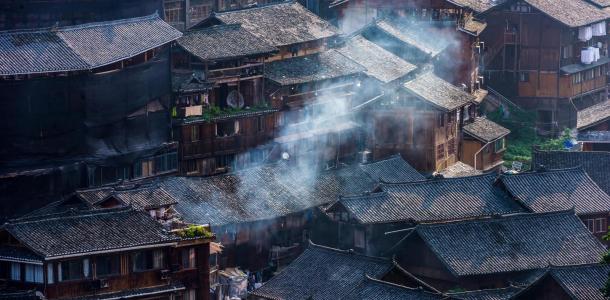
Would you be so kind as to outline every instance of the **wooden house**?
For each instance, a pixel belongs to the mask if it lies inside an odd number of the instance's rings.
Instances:
[[[428,172],[440,171],[460,160],[461,133],[464,115],[474,108],[472,95],[466,92],[428,71],[421,74],[406,82],[400,92],[398,99],[387,99],[375,102],[371,108],[374,112],[369,122],[373,132],[368,141],[374,160],[397,152],[419,171]]]
[[[558,135],[565,128],[573,128],[577,126],[577,111],[607,99],[607,78],[608,48],[606,26],[607,12],[595,2],[582,0],[568,1],[512,0],[496,6],[485,14],[488,25],[481,38],[485,41],[484,68],[488,84],[521,107],[537,113],[536,127],[539,134],[548,135]]]
[[[361,255],[355,253],[349,250],[341,250],[317,245],[310,243],[307,249],[285,269],[259,288],[250,293],[248,299],[324,299],[365,299],[355,295],[372,294],[375,298],[388,293],[394,297],[399,295],[422,296],[431,297],[430,299],[442,299],[440,293],[403,270],[390,259]],[[418,284],[415,289],[389,283],[388,280],[402,284],[406,282]]]
[[[1,40],[7,41],[0,46],[0,88],[3,92],[0,96],[2,107],[0,116],[4,121],[1,126],[2,177],[5,182],[30,187],[0,193],[11,197],[11,201],[38,198],[42,195],[52,197],[71,193],[76,188],[95,186],[176,172],[176,145],[170,143],[169,116],[169,102],[171,94],[169,44],[182,34],[161,20],[155,13],[147,16],[77,25],[41,28],[36,30],[0,31]],[[12,215],[21,205],[11,205],[6,215]],[[135,46],[132,40],[133,35],[142,37]],[[28,205],[27,201],[16,201]]]
[[[338,161],[354,159],[361,146],[360,127],[352,121],[351,110],[358,102],[354,94],[358,93],[362,85],[364,67],[335,50],[331,49],[323,52],[270,62],[265,66],[266,89],[272,103],[280,107],[279,120],[282,128],[274,141],[279,144],[280,151],[295,157],[306,157],[321,164],[335,165]]]
[[[465,121],[466,124],[463,127],[463,136],[461,154],[461,161],[468,164],[477,170],[487,171],[500,168],[504,162],[503,159],[503,154],[506,148],[506,137],[511,131],[490,120],[482,117],[476,117]]]
[[[210,27],[190,30],[177,41],[178,46],[173,53],[173,73],[175,84],[173,111],[174,139],[179,142],[179,173],[183,175],[210,175],[263,162],[269,154],[270,148],[256,148],[267,144],[276,134],[276,109],[264,95],[264,58],[277,52],[276,48],[264,42],[237,24],[235,25],[214,25]]]
[[[45,215],[11,221],[3,226],[0,232],[2,239],[2,277],[8,289],[37,290],[46,299],[84,298],[107,299],[127,298],[148,299],[152,296],[159,297],[174,297],[181,296],[187,299],[209,299],[209,271],[208,264],[210,235],[185,238],[169,232],[146,214],[129,208],[116,208]]]
[[[608,233],[608,223],[610,215],[610,196],[603,191],[587,174],[582,168],[570,168],[572,169],[549,170],[539,169],[535,171],[512,175],[503,173],[500,178],[501,185],[505,187],[514,199],[518,201],[530,211],[539,213],[573,209],[576,214],[586,226],[600,241],[604,242],[602,238]]]
[[[343,197],[327,209],[326,214],[331,221],[331,225],[325,226],[327,232],[331,228],[336,231],[337,240],[327,244],[352,249],[357,252],[369,255],[386,256],[390,254],[392,249],[407,232],[418,224],[454,220],[480,218],[491,215],[497,215],[523,212],[527,211],[493,184],[497,177],[493,174],[482,175],[457,178],[438,178],[427,180],[417,179],[413,182],[391,183],[383,183],[372,193]]]
[[[551,266],[547,267],[542,275],[538,276],[535,281],[519,292],[514,294],[511,299],[596,299],[605,299],[600,290],[605,284],[610,269],[607,265],[599,264],[584,264],[578,265],[561,267]]]
[[[549,213],[521,214],[492,217],[483,219],[427,224],[420,224],[402,240],[400,246],[396,247],[396,258],[399,264],[409,272],[441,291],[454,289],[475,290],[507,287],[514,281],[549,265],[562,266],[597,263],[606,249],[582,224],[581,220],[571,211]]]
[[[240,24],[248,31],[258,38],[279,49],[276,54],[267,58],[268,61],[278,60],[315,53],[325,50],[328,44],[332,45],[339,32],[335,27],[308,10],[296,1],[291,0],[239,9],[223,12],[214,13],[194,26],[194,28],[209,26],[211,24]]]

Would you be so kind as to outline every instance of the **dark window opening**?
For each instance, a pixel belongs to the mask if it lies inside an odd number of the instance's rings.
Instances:
[[[105,256],[100,256],[95,258],[96,270],[96,275],[99,277],[116,275],[120,273],[120,256],[112,255]]]

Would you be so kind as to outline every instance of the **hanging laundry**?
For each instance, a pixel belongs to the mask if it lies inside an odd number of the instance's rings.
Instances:
[[[605,21],[603,21],[592,25],[592,35],[595,36],[605,36],[606,34],[606,25]]]
[[[591,39],[593,35],[592,28],[591,26],[584,26],[586,27],[581,27],[579,28],[578,39],[582,41],[587,41]]]
[[[591,64],[594,60],[594,54],[592,50],[588,48],[582,48],[581,53],[581,62],[584,64]]]
[[[590,50],[593,51],[593,61],[595,62],[600,59],[600,49],[596,47],[589,47]]]

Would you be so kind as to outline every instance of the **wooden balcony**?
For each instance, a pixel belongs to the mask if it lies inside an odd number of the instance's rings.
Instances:
[[[245,78],[258,77],[263,76],[263,63],[252,63],[237,67],[220,69],[208,70],[207,75],[207,80],[213,82],[223,81],[230,78]]]
[[[198,141],[181,143],[182,157],[181,159],[186,159],[206,157],[210,157],[214,156],[240,152],[247,150],[268,142],[273,138],[273,134],[269,132],[263,132],[253,135],[237,135],[226,137],[209,137]]]

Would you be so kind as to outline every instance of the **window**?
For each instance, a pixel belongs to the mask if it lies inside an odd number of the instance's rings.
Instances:
[[[527,72],[520,72],[519,77],[520,82],[529,82],[529,73]]]
[[[191,127],[191,142],[194,142],[199,140],[200,138],[200,134],[199,127],[198,125],[194,125],[192,126]]]
[[[582,80],[581,73],[576,73],[572,75],[572,80],[573,84],[579,84]]]
[[[222,137],[231,136],[237,134],[239,131],[239,121],[235,120],[236,121],[232,121],[222,122],[216,123],[216,136],[218,137]]]
[[[162,268],[164,265],[164,253],[160,250],[156,250],[152,251],[141,251],[133,253],[131,256],[133,271],[143,271]]]
[[[497,140],[494,142],[494,149],[496,153],[497,153],[505,149],[505,140],[506,139],[502,138]]]
[[[365,247],[365,234],[363,230],[361,229],[355,229],[354,232],[354,247],[364,249]]]
[[[43,265],[25,264],[25,280],[26,282],[39,283],[43,283]]]
[[[96,275],[99,277],[109,276],[113,275],[120,274],[120,256],[114,255],[107,255],[105,256],[99,256],[95,258],[96,268]]]
[[[437,115],[437,119],[438,127],[444,127],[444,114],[441,113]]]
[[[445,156],[445,149],[444,144],[441,144],[437,146],[437,159],[443,159]]]
[[[587,219],[586,218],[585,223],[589,231],[593,233],[595,232],[594,223],[594,219]]]
[[[291,56],[293,57],[298,56],[299,48],[297,45],[294,45],[290,47]]]
[[[186,172],[189,173],[198,172],[198,165],[197,160],[193,159],[194,160],[188,160],[186,163]]]
[[[47,266],[47,281],[49,284],[53,284],[54,282],[54,264],[52,263],[48,263]]]
[[[571,45],[567,45],[562,47],[562,59],[567,59],[572,57],[573,56],[572,52],[572,48],[573,49]]]
[[[11,263],[11,270],[10,279],[16,281],[21,281],[21,264],[19,263],[13,263],[15,262]]]
[[[449,140],[447,144],[447,149],[448,155],[452,155],[456,153],[455,148],[455,138],[454,140],[453,138]]]
[[[166,22],[179,22],[184,21],[184,18],[182,14],[184,12],[184,8],[182,6],[182,2],[169,2],[164,4],[165,8],[164,13]]]
[[[88,276],[89,267],[88,264],[85,266],[84,261],[79,259],[73,259],[75,260],[63,261],[58,264],[58,277],[59,281],[76,280],[85,278],[85,270]],[[85,261],[88,263],[88,260]]]
[[[181,252],[182,252],[182,268],[185,269],[191,269],[196,267],[196,263],[195,248],[191,248],[187,249],[183,249]]]
[[[594,227],[595,233],[605,233],[607,230],[606,224],[606,220],[603,218],[598,218],[594,220]]]

